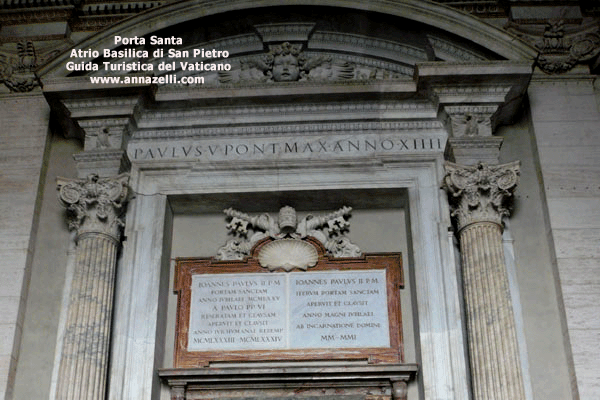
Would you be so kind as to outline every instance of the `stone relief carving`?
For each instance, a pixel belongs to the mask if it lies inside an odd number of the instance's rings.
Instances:
[[[313,80],[350,80],[354,78],[354,64],[340,60],[336,60],[329,56],[324,55],[307,58],[302,49],[302,44],[292,44],[287,42],[275,45],[269,45],[269,52],[263,55],[246,58],[239,61],[239,67],[229,71],[219,71],[219,83],[262,82],[287,82]]]
[[[353,210],[349,207],[343,207],[332,213],[321,216],[308,215],[298,222],[295,208],[287,206],[281,208],[277,220],[267,213],[254,216],[229,208],[223,211],[231,219],[226,228],[238,238],[229,240],[226,244],[218,250],[216,258],[220,260],[240,260],[249,255],[252,247],[259,241],[268,237],[285,244],[269,245],[262,249],[258,259],[265,268],[283,268],[287,270],[294,268],[305,269],[316,264],[314,248],[309,250],[302,240],[309,236],[319,240],[324,246],[331,257],[357,257],[361,255],[360,249],[342,234],[350,227],[347,218]],[[247,239],[250,230],[255,232]]]
[[[12,92],[29,92],[39,85],[39,81],[33,72],[39,61],[32,41],[29,41],[17,43],[17,52],[16,56],[9,56],[2,54],[0,56],[0,83],[4,83],[7,88]]]
[[[450,120],[450,125],[452,137],[472,137],[476,136],[487,137],[492,136],[492,116],[498,110],[498,105],[480,105],[468,106],[461,105],[457,106],[445,106],[444,109],[448,115]]]
[[[91,174],[85,179],[73,179],[57,178],[57,184],[60,202],[67,208],[69,221],[69,228],[77,231],[79,236],[85,233],[101,233],[109,236],[116,240],[120,239],[120,231],[124,224],[122,216],[127,199],[128,192],[127,183],[129,178],[128,174],[122,174],[116,177],[102,178],[95,174]]]
[[[537,63],[541,70],[549,74],[558,74],[567,72],[573,68],[576,64],[591,61],[600,54],[600,29],[597,22],[582,24],[567,23],[562,19],[547,20],[543,26],[536,24],[523,25],[512,23],[507,24],[507,30],[528,41],[541,51]]]
[[[509,215],[509,201],[512,197],[518,183],[520,171],[520,161],[501,165],[489,165],[481,163],[475,166],[465,166],[449,162],[445,163],[446,174],[444,178],[442,188],[448,192],[451,209],[451,215],[456,218],[457,225],[459,230],[472,223],[486,221],[501,225],[503,217]]]

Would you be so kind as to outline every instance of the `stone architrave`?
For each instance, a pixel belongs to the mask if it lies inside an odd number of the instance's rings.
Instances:
[[[509,215],[507,203],[517,186],[520,168],[518,162],[492,166],[480,163],[474,166],[465,166],[447,162],[443,188],[448,192],[452,213],[456,220],[461,250],[464,298],[465,302],[473,394],[474,400],[525,399],[523,380],[519,357],[515,324],[502,243],[502,218]]]
[[[69,212],[69,227],[77,232],[76,264],[72,285],[58,378],[56,399],[65,400],[101,400],[105,398],[110,329],[112,314],[115,271],[117,254],[123,223],[122,219],[128,191],[127,187],[128,175],[124,174],[109,178],[100,178],[93,174],[84,179],[71,180],[58,178],[59,199]]]

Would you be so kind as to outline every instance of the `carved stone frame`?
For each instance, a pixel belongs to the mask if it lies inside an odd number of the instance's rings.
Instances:
[[[251,250],[251,256],[241,261],[219,261],[212,258],[176,258],[174,290],[178,295],[177,318],[174,364],[175,368],[185,368],[208,367],[210,362],[278,361],[301,360],[367,360],[369,364],[396,364],[404,362],[400,294],[400,290],[404,285],[401,253],[366,254],[361,257],[351,258],[333,258],[325,254],[325,249],[319,241],[310,237],[305,240],[316,247],[318,254],[318,263],[309,271],[348,271],[386,269],[386,281],[390,347],[317,349],[268,350],[187,351],[189,330],[192,276],[205,273],[218,274],[270,273],[270,271],[260,266],[257,255],[261,248],[273,240],[267,239],[260,242]]]

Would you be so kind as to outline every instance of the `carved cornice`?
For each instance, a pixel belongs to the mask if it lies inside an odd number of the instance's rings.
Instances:
[[[83,15],[96,15],[119,14],[131,14],[136,13],[165,4],[165,1],[141,1],[137,2],[96,2],[89,4],[85,4],[82,8]]]
[[[434,85],[430,88],[441,103],[472,103],[477,102],[484,103],[503,102],[510,91],[511,85],[488,84],[476,86],[474,85],[454,84],[452,85]]]
[[[47,7],[70,6],[74,6],[80,4],[82,0],[33,0],[35,1],[27,0],[14,0],[10,1],[3,1],[0,5],[0,9],[4,10],[5,9],[27,8],[40,7]]]
[[[355,50],[359,48],[364,50],[365,54],[381,56],[399,61],[405,61],[409,60],[411,65],[416,61],[426,61],[428,58],[425,50],[402,43],[360,35],[344,33],[317,31],[312,36],[307,46],[312,49],[346,50],[351,49]]]
[[[486,57],[469,49],[461,47],[448,40],[430,35],[426,35],[437,57],[446,61],[482,61],[486,60]]]
[[[471,224],[486,222],[502,226],[502,218],[509,215],[509,205],[519,180],[520,168],[519,161],[501,165],[489,165],[481,163],[475,166],[465,166],[449,162],[445,163],[446,174],[443,181],[442,187],[448,194],[451,210],[451,214],[455,219],[458,231]]]
[[[60,6],[58,7],[46,8],[42,7],[22,8],[11,10],[4,10],[0,15],[0,24],[4,26],[11,25],[25,24],[51,22],[68,20],[72,15],[74,11],[74,6]]]
[[[63,100],[63,103],[71,113],[87,113],[91,110],[102,109],[125,109],[128,114],[139,102],[139,97],[103,97],[101,98],[73,99]],[[89,78],[87,78],[88,82]]]
[[[410,120],[406,121],[374,122],[352,122],[293,124],[281,123],[273,125],[255,125],[235,127],[218,127],[158,130],[136,130],[131,137],[136,140],[153,139],[203,138],[225,136],[244,136],[295,135],[301,134],[306,136],[340,132],[357,132],[361,133],[374,132],[386,132],[394,133],[400,131],[432,131],[441,132],[443,124],[436,120]]]
[[[445,106],[444,111],[449,115],[450,121],[450,132],[452,137],[475,136],[487,137],[492,136],[492,127],[493,129],[492,118],[493,114],[498,110],[498,105],[457,105],[453,106]]]
[[[238,53],[258,52],[264,50],[263,43],[256,33],[252,33],[250,34],[245,34],[223,38],[206,42],[192,44],[177,49],[183,51],[188,51],[193,55],[193,49],[202,48],[220,50],[226,50],[229,52],[230,56],[229,60],[231,60],[231,55]],[[201,60],[201,57],[191,57],[187,58],[181,58],[181,61],[195,62]],[[161,62],[162,58],[160,59],[150,59],[152,61]]]
[[[413,102],[382,101],[378,102],[353,102],[320,104],[316,103],[308,104],[285,104],[229,107],[215,107],[189,110],[161,111],[145,113],[139,122],[140,126],[150,121],[173,119],[201,119],[206,121],[210,119],[217,119],[225,123],[230,124],[226,117],[231,117],[243,115],[250,116],[262,115],[267,116],[278,115],[288,115],[296,119],[303,119],[303,115],[320,113],[330,115],[334,113],[388,113],[392,112],[401,113],[427,113],[430,117],[435,117],[436,109],[428,102]]]
[[[256,25],[255,28],[258,31],[262,38],[264,43],[274,42],[295,41],[293,42],[300,41],[304,42],[307,41],[311,31],[314,29],[315,23],[279,23],[275,24]]]
[[[117,242],[120,238],[121,229],[124,225],[122,217],[127,199],[128,189],[127,185],[129,176],[125,174],[108,178],[99,178],[96,174],[91,174],[85,179],[73,179],[57,178],[57,186],[59,193],[59,199],[62,205],[68,209],[69,228],[77,231],[78,238],[86,234],[104,234]]]
[[[345,61],[354,65],[354,80],[368,80],[391,79],[389,80],[412,78],[414,71],[414,67],[402,64],[390,62],[362,56],[341,53],[334,56],[339,60]],[[304,53],[309,57],[315,57],[324,54],[310,51]]]
[[[506,12],[498,0],[433,0],[435,1],[474,15],[479,17],[488,18],[506,17]]]

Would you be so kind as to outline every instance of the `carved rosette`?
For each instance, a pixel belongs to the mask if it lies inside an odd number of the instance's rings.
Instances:
[[[87,233],[98,233],[107,235],[117,242],[120,238],[121,229],[124,225],[122,217],[128,193],[127,184],[129,177],[126,173],[116,177],[102,178],[95,174],[91,174],[85,179],[77,179],[73,180],[59,179],[58,184],[60,202],[68,209],[69,228],[77,230],[78,238]]]
[[[493,166],[481,163],[475,166],[463,166],[449,162],[445,164],[446,173],[442,186],[449,194],[449,200],[451,208],[451,215],[456,218],[457,226],[459,231],[471,224],[479,222],[491,222],[501,226],[503,217],[509,215],[509,203],[518,183],[520,170],[520,161],[511,163]]]

